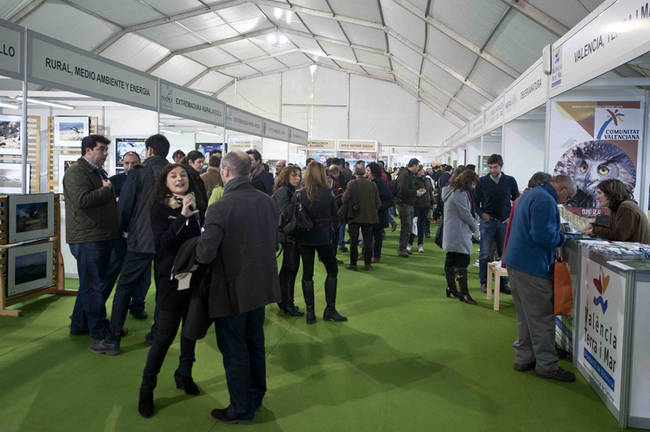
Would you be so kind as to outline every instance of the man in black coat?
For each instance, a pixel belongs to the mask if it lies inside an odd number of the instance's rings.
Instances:
[[[262,162],[262,157],[258,150],[250,149],[245,152],[247,153],[251,163],[250,177],[250,181],[253,187],[265,193],[269,196],[271,196],[273,192],[274,180],[272,174],[265,170],[264,164]]]
[[[417,189],[415,182],[415,174],[419,171],[419,159],[413,158],[409,160],[407,169],[402,171],[396,181],[396,203],[400,218],[400,237],[398,251],[398,256],[403,257],[407,257],[410,255],[407,249],[407,243],[412,230],[412,223],[414,216],[414,206],[416,198],[421,196],[426,192],[423,188]]]
[[[151,280],[151,265],[155,255],[155,245],[152,230],[149,210],[150,206],[150,197],[155,183],[164,167],[169,163],[166,158],[169,151],[169,141],[162,135],[158,134],[149,137],[145,142],[147,159],[141,165],[137,165],[128,176],[122,191],[118,205],[118,212],[121,230],[127,234],[127,251],[113,301],[110,328],[109,332],[104,340],[90,345],[90,351],[99,354],[115,355],[120,353],[120,340],[125,333],[122,329],[133,297],[136,304],[130,307],[142,311],[139,316],[143,319],[144,309],[144,302]]]
[[[281,300],[276,258],[278,208],[272,199],[254,188],[248,178],[252,164],[244,152],[229,152],[221,162],[221,175],[225,188],[223,197],[209,207],[206,216],[204,230],[196,249],[196,260],[202,264],[209,264],[211,271],[208,299],[208,311],[210,318],[216,320],[216,333],[218,346],[222,354],[230,397],[229,408],[215,409],[210,414],[217,422],[251,424],[255,411],[261,406],[266,390],[266,375],[263,325],[265,317],[265,306]]]

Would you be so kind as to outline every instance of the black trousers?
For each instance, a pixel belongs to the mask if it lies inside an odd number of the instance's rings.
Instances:
[[[216,334],[218,347],[222,354],[230,398],[230,404],[227,410],[230,416],[237,419],[252,419],[256,408],[260,406],[267,389],[266,384],[265,354],[263,326],[265,317],[265,308],[261,307],[252,311],[233,316],[218,318],[216,322]]]
[[[315,253],[317,252],[325,267],[328,276],[336,277],[338,274],[338,268],[335,255],[330,245],[326,243],[326,245],[313,246],[307,245],[299,245],[299,253],[302,260],[303,268],[302,280],[309,281],[313,280]]]
[[[365,264],[370,264],[372,257],[372,239],[373,225],[369,224],[359,224],[353,223],[348,225],[348,227],[350,238],[350,264],[356,265],[358,257],[358,243],[360,230],[363,237],[363,248],[362,252],[364,257]]]
[[[119,344],[121,336],[121,331],[124,325],[129,309],[131,299],[136,289],[140,287],[143,279],[149,277],[151,272],[151,265],[155,255],[151,254],[128,251],[124,261],[119,281],[116,288],[113,300],[109,333],[106,337],[107,342],[112,343]]]
[[[300,261],[300,257],[298,251],[298,247],[296,243],[290,241],[283,244],[283,258],[281,268],[279,273],[279,277],[282,299],[281,304],[285,305],[292,304],[295,280],[298,272]]]

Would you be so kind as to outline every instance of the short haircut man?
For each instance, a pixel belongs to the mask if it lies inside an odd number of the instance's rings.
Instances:
[[[216,156],[220,158],[222,158],[222,151],[218,149],[214,149],[209,152],[209,157]]]
[[[96,134],[92,134],[94,135],[89,135],[83,138],[81,144],[81,152],[82,156],[85,156],[88,150],[93,150],[97,144],[103,144],[107,146],[110,144],[110,140],[103,136]]]
[[[250,181],[254,187],[270,196],[272,195],[274,182],[273,175],[268,172],[267,165],[262,163],[262,155],[255,149],[250,149],[246,151],[251,163]]]
[[[229,408],[211,410],[211,416],[215,421],[227,423],[250,423],[253,419],[255,412],[262,404],[266,389],[266,373],[264,335],[265,305],[281,300],[276,256],[278,209],[272,198],[255,189],[248,180],[251,164],[248,155],[242,152],[230,152],[222,159],[221,170],[225,187],[223,197],[213,204],[207,212],[204,229],[195,250],[197,262],[213,267],[207,297],[211,299],[208,309],[209,318],[216,321],[217,344],[222,354],[230,398]]]
[[[214,156],[210,156],[209,162],[208,165],[210,167],[219,168],[221,161],[221,157],[212,155]]]
[[[408,168],[412,168],[413,166],[417,166],[419,167],[420,162],[417,158],[413,158],[409,160],[408,164]]]
[[[261,154],[258,150],[254,149],[250,149],[246,151],[246,154],[251,155],[252,155],[255,161],[255,162],[260,163],[262,159],[262,155]]]
[[[167,157],[169,150],[170,146],[169,142],[165,136],[160,134],[156,134],[149,137],[145,140],[145,148],[151,148],[153,152],[153,155],[158,156]],[[183,153],[181,150],[176,151]]]

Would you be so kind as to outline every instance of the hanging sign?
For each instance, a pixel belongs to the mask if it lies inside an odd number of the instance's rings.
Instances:
[[[24,28],[4,20],[0,20],[0,75],[23,80],[23,60]]]
[[[650,12],[647,2],[635,0],[620,0],[612,3],[599,13],[581,29],[560,44],[554,44],[553,57],[552,97],[556,95],[597,77],[650,51]],[[555,66],[556,56],[562,58],[557,60],[559,65]]]
[[[587,258],[583,258],[582,265],[582,281],[580,301],[581,305],[578,348],[578,362],[617,410],[620,409],[622,367],[623,359],[625,305],[626,291],[626,278],[610,270]]]
[[[338,149],[343,151],[348,150],[371,151],[377,151],[377,141],[347,140],[338,140]]]
[[[485,127],[486,133],[502,125],[504,116],[504,108],[505,102],[503,97],[496,101],[490,106],[486,112]]]
[[[226,129],[233,130],[258,136],[262,136],[262,119],[255,115],[228,105],[226,108]]]
[[[504,111],[504,122],[518,117],[545,103],[547,94],[548,79],[543,70],[543,63],[541,59],[527,71],[522,76],[505,94]]]
[[[264,119],[263,122],[263,136],[269,138],[278,140],[288,142],[290,138],[290,127],[270,120]]]
[[[225,103],[220,101],[215,98],[211,98],[202,94],[174,84],[163,80],[160,80],[160,112],[213,125],[223,126],[225,117]]]
[[[300,129],[291,128],[290,133],[290,142],[291,142],[295,144],[305,145],[305,147],[308,143],[308,134],[306,131],[298,130]]]
[[[71,91],[109,101],[113,101],[152,110],[157,110],[157,81],[154,77],[113,61],[101,57],[35,32],[28,31],[28,77],[29,81],[58,89]]]
[[[309,150],[336,150],[336,141],[334,140],[311,140],[308,142],[308,146]]]

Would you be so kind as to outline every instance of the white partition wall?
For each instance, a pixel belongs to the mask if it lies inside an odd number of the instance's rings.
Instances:
[[[504,125],[503,130],[503,147],[504,171],[515,178],[520,190],[524,189],[529,179],[535,172],[544,170],[544,151],[545,129],[545,121],[541,120],[514,120]]]

